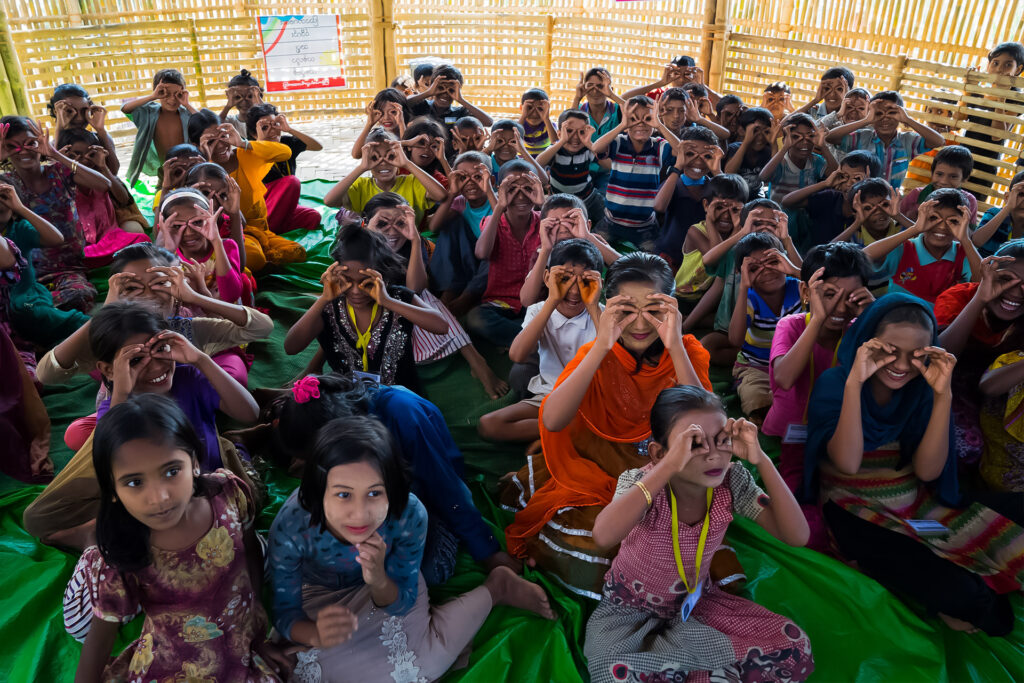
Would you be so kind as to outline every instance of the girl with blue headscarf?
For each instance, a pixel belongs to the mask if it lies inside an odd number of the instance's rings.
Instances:
[[[815,385],[809,406],[804,493],[813,492],[816,480],[820,485],[824,518],[842,554],[889,588],[912,596],[956,630],[982,630],[991,635],[1005,635],[1013,629],[1013,611],[1005,594],[1019,588],[1024,577],[1024,529],[978,503],[960,509],[955,458],[950,458],[951,379],[956,357],[937,346],[936,325],[929,303],[907,294],[888,294],[872,304],[846,333],[838,351],[839,365],[824,372]],[[930,520],[933,529],[926,529],[922,520]]]

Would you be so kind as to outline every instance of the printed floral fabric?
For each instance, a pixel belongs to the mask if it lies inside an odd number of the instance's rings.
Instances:
[[[214,515],[213,527],[188,549],[169,551],[153,548],[152,564],[141,571],[122,573],[105,562],[97,548],[88,549],[90,570],[97,581],[97,595],[92,613],[103,620],[119,622],[135,614],[140,605],[146,615],[140,637],[110,663],[104,673],[103,680],[124,683],[232,682],[263,683],[280,680],[252,649],[265,635],[267,620],[249,577],[243,535],[253,522],[255,511],[246,483],[223,469],[209,476],[221,490],[210,500]]]

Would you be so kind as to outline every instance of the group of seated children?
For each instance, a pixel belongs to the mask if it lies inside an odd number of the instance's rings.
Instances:
[[[1009,598],[1024,576],[1024,230],[1024,172],[998,197],[993,165],[978,164],[977,121],[1011,125],[998,97],[966,123],[973,146],[946,143],[960,137],[957,99],[942,95],[921,118],[893,91],[870,93],[845,66],[826,69],[814,97],[798,109],[787,83],[770,83],[758,104],[712,90],[694,59],[683,55],[664,67],[662,78],[619,95],[605,67],[581,73],[570,109],[557,113],[543,89],[522,93],[519,118],[495,119],[467,100],[464,76],[453,64],[423,64],[372,98],[352,154],[359,164],[325,194],[324,204],[339,209],[321,292],[284,335],[283,350],[308,364],[290,386],[249,391],[249,370],[262,354],[275,322],[254,306],[258,277],[307,260],[294,232],[321,229],[321,212],[299,204],[298,157],[321,143],[294,128],[245,69],[229,81],[221,111],[194,107],[181,72],[164,68],[153,77],[152,93],[122,103],[138,132],[124,181],[102,107],[78,84],[57,86],[49,105],[54,130],[21,116],[0,118],[0,314],[5,472],[25,481],[50,483],[24,512],[24,527],[39,540],[81,553],[64,598],[65,626],[83,645],[77,680],[435,681],[459,659],[494,606],[509,605],[555,620],[546,591],[520,576],[524,563],[545,571],[567,590],[596,601],[583,643],[591,680],[804,680],[815,670],[809,636],[793,622],[739,596],[746,577],[724,534],[738,515],[789,545],[811,547],[849,562],[956,630],[1006,636],[1016,623]],[[492,401],[476,427],[484,440],[530,444],[522,468],[501,480],[500,504],[515,514],[501,547],[463,482],[463,459],[439,410],[425,398],[422,367],[459,354]],[[98,380],[96,397],[63,435],[75,455],[54,477],[42,389],[87,374]],[[254,526],[266,496],[256,456],[301,477],[261,543]],[[460,546],[487,571],[483,584],[443,604],[433,604],[426,588],[451,578]],[[1024,71],[1024,45],[1003,42],[988,53],[988,73],[1016,77]],[[119,628],[144,612],[141,635],[111,660]],[[710,381],[730,378],[742,416],[729,417]],[[128,189],[156,193],[150,227]],[[490,368],[496,351],[513,361],[507,378]],[[761,447],[760,430],[778,447],[774,462]],[[266,568],[272,609],[260,602]],[[242,429],[221,433],[219,413]]]

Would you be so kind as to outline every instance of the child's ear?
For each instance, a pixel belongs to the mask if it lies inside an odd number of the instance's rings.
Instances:
[[[659,443],[652,440],[648,447],[649,456],[652,462],[656,464],[665,456],[667,449]]]
[[[805,303],[809,302],[809,285],[802,281],[799,284],[799,290],[801,301]]]
[[[705,211],[706,213],[708,209],[710,205],[710,204],[709,200],[705,198],[705,199],[702,200],[702,204]]]
[[[113,364],[101,361],[96,361],[96,367],[102,375],[103,379],[108,382],[112,382],[113,374]]]

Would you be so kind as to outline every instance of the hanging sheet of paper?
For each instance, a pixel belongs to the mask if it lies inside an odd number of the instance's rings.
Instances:
[[[340,30],[340,19],[338,15],[314,15],[261,16],[257,19],[266,74],[266,88],[268,92],[282,92],[329,88],[346,88],[346,80]]]

